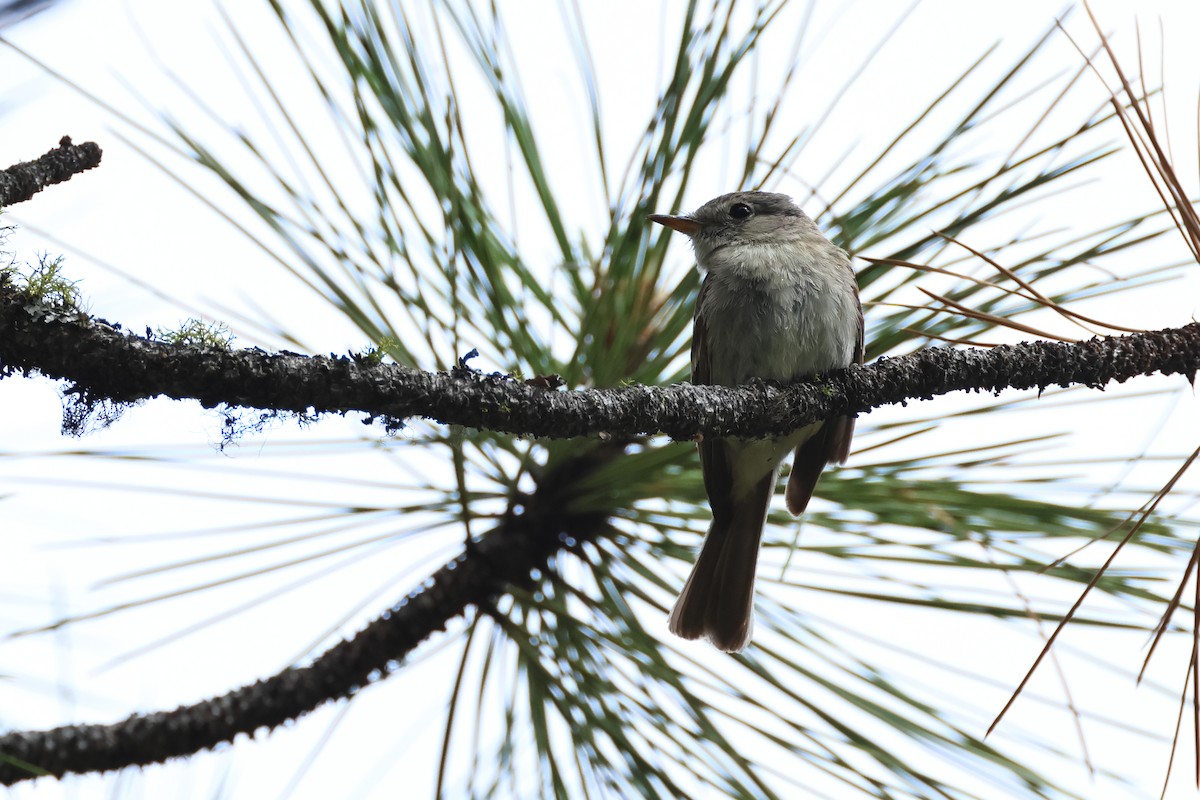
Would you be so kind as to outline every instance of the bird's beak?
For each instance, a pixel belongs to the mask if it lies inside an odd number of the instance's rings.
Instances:
[[[690,237],[694,236],[700,229],[700,223],[690,217],[684,216],[679,216],[661,215],[655,214],[648,217],[650,221],[663,225],[671,229],[685,234]]]

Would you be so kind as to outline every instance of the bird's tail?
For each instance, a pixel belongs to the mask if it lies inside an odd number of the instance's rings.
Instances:
[[[707,638],[719,649],[726,652],[739,652],[749,643],[752,626],[755,574],[759,547],[767,512],[776,482],[777,470],[773,470],[746,494],[732,502],[730,515],[723,519],[714,518],[694,567],[669,618],[669,631],[685,639]]]

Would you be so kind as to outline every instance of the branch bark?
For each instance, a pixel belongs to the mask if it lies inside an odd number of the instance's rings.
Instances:
[[[63,136],[58,147],[49,151],[35,160],[16,164],[0,172],[0,206],[7,206],[28,200],[48,186],[66,181],[78,173],[99,166],[103,152],[93,141],[75,146],[69,136]]]
[[[1081,384],[1096,387],[1154,373],[1194,376],[1200,365],[1200,324],[1118,337],[1099,337],[1079,343],[1035,342],[991,348],[934,348],[876,362],[784,388],[761,383],[735,389],[687,384],[557,392],[467,370],[431,373],[349,357],[306,356],[253,349],[233,351],[170,344],[129,334],[100,320],[46,308],[14,288],[0,285],[0,375],[18,371],[71,381],[73,393],[116,402],[133,402],[161,395],[197,400],[209,408],[220,404],[297,412],[359,412],[402,419],[413,416],[512,434],[554,438],[664,434],[676,440],[707,436],[777,436],[813,421],[957,391],[997,391]]]

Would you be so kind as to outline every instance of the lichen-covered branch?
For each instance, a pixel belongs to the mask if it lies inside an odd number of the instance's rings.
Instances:
[[[115,724],[72,725],[44,731],[19,731],[0,735],[0,786],[40,777],[107,771],[189,755],[265,728],[271,729],[331,701],[345,698],[393,671],[414,648],[472,605],[486,609],[500,592],[531,583],[531,569],[544,568],[550,555],[563,548],[568,535],[577,543],[595,537],[608,522],[602,513],[568,513],[569,499],[578,492],[574,484],[621,451],[620,444],[601,445],[559,466],[551,480],[543,480],[527,500],[523,513],[508,516],[455,560],[438,570],[424,586],[354,636],[329,649],[308,666],[292,668],[219,697],[169,711],[135,715]]]
[[[131,402],[162,395],[178,399],[193,398],[210,407],[221,404],[297,412],[362,412],[396,418],[419,417],[507,433],[556,438],[663,433],[678,440],[704,435],[775,435],[819,419],[962,390],[995,391],[1081,384],[1097,387],[1152,373],[1192,375],[1200,368],[1200,325],[1071,343],[1035,342],[984,349],[935,348],[858,367],[786,388],[763,384],[733,389],[683,384],[558,392],[527,385],[519,381],[462,370],[451,373],[430,373],[359,359],[184,346],[142,338],[86,316],[46,308],[14,288],[0,285],[0,370],[38,373],[72,382],[73,390],[96,400]]]
[[[70,137],[63,136],[58,146],[35,160],[19,163],[0,171],[0,206],[7,206],[28,200],[48,186],[66,181],[75,175],[99,165],[103,154],[100,147],[93,142],[86,142],[80,145],[73,144]]]

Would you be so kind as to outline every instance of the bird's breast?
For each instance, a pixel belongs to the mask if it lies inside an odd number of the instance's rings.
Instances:
[[[702,317],[710,380],[719,385],[740,385],[753,378],[785,381],[845,367],[853,360],[859,332],[859,313],[853,273],[844,251],[825,241],[803,248],[739,247],[735,258],[730,254],[708,266],[704,301],[697,314]]]

